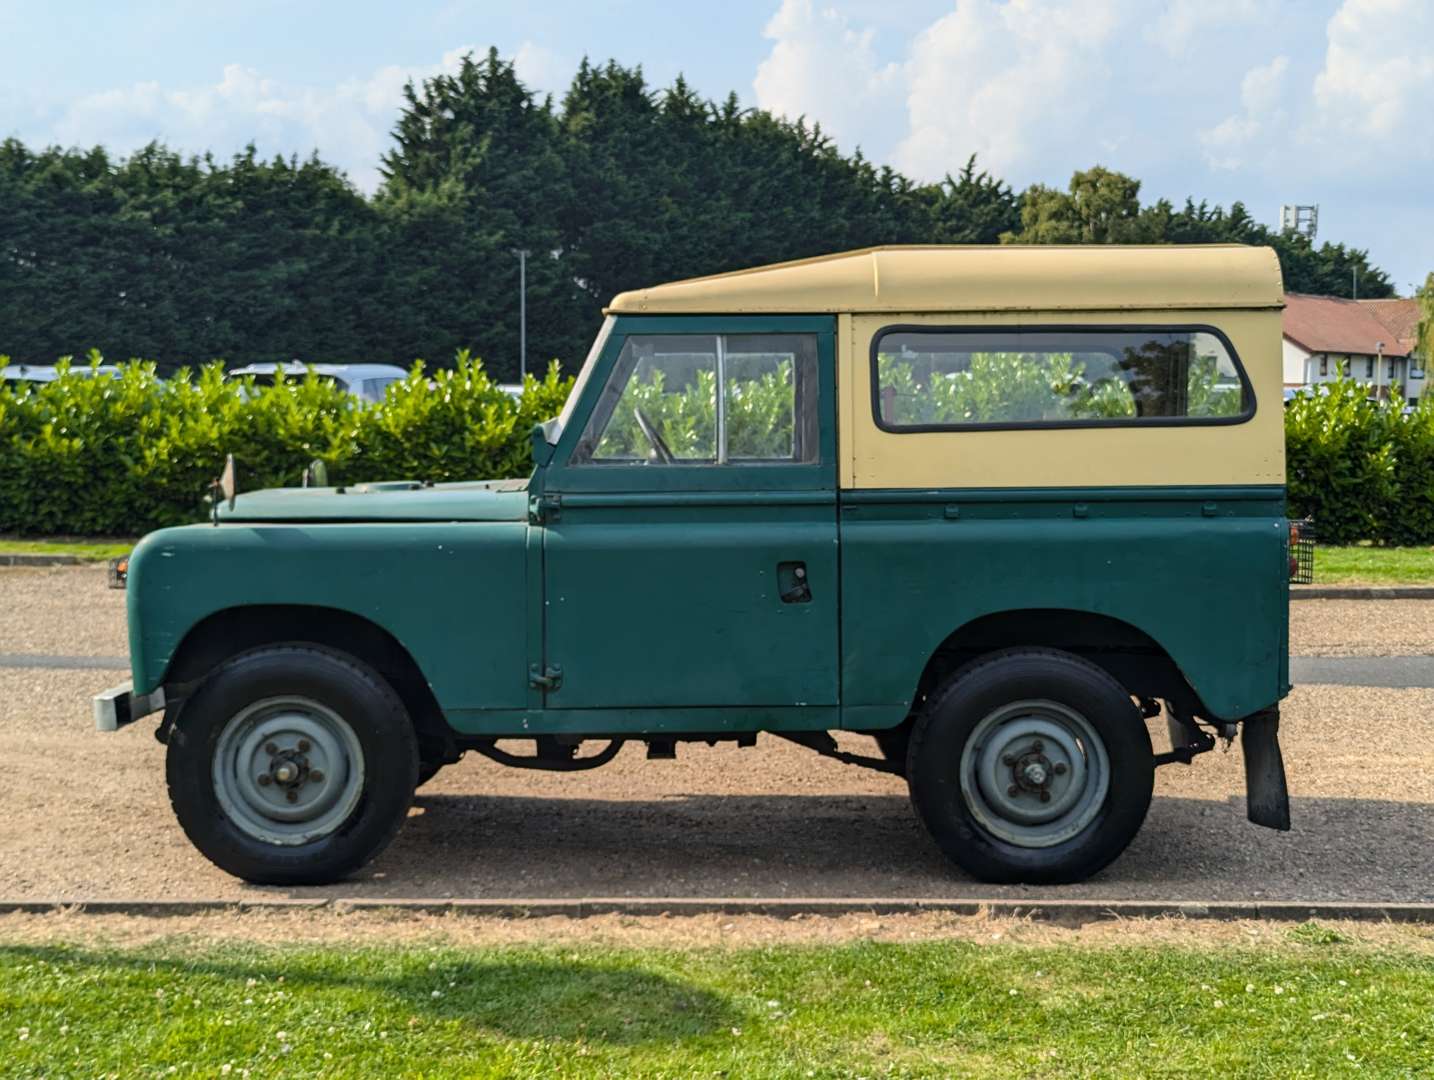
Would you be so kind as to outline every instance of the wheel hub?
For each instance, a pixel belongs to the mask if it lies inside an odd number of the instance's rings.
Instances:
[[[1010,752],[1003,754],[1002,763],[1010,768],[1011,783],[1007,792],[1009,796],[1034,795],[1040,802],[1049,802],[1052,796],[1051,786],[1055,778],[1065,775],[1070,768],[1065,761],[1054,761],[1046,755],[1044,741],[1036,738],[1027,751],[1018,755]]]
[[[286,760],[281,764],[271,767],[271,773],[274,779],[283,784],[290,785],[297,781],[301,773],[302,766]]]
[[[994,711],[978,724],[962,753],[962,791],[972,812],[992,834],[1019,846],[1042,847],[1061,842],[1090,823],[1103,801],[1108,781],[1104,750],[1093,727],[1082,715],[1054,701],[1017,702]]]
[[[343,719],[319,703],[302,699],[270,699],[242,711],[227,724],[217,745],[214,764],[215,792],[228,817],[245,832],[270,843],[299,844],[328,833],[341,824],[355,804],[362,789],[362,751],[352,730]]]
[[[281,749],[274,743],[267,744],[264,751],[269,754],[269,764],[267,770],[257,775],[256,782],[263,787],[274,785],[283,791],[286,801],[293,803],[299,801],[303,794],[304,785],[308,783],[322,783],[324,779],[322,771],[312,766],[307,753],[311,748],[309,741],[302,738],[293,748]]]

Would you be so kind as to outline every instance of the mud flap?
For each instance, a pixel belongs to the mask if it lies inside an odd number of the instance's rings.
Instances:
[[[1246,775],[1248,820],[1255,824],[1282,831],[1290,830],[1290,813],[1285,771],[1278,739],[1279,709],[1275,708],[1248,716],[1241,724],[1241,740]]]

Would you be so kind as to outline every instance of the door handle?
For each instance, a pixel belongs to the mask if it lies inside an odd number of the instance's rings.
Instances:
[[[780,562],[777,569],[778,585],[781,602],[786,604],[811,602],[812,595],[805,562]]]

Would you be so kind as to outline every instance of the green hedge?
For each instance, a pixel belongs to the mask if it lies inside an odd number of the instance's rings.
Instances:
[[[1319,394],[1301,394],[1286,407],[1287,483],[1291,516],[1313,517],[1320,543],[1347,544],[1368,540],[1391,545],[1434,544],[1434,404],[1427,396],[1406,416],[1402,400],[1378,403],[1367,400],[1365,387],[1348,379],[1324,385]]]
[[[324,460],[333,484],[385,479],[455,480],[526,475],[530,470],[529,432],[533,424],[558,414],[573,382],[552,365],[542,380],[530,376],[518,401],[499,388],[479,361],[460,353],[455,368],[426,373],[421,362],[377,404],[365,404],[320,379],[283,380],[262,391],[224,380],[218,363],[160,382],[151,363],[124,364],[115,378],[69,372],[53,383],[0,389],[0,533],[135,536],[157,527],[198,520],[207,483],[220,472],[226,452],[236,454],[243,489],[297,485],[309,461]],[[1394,545],[1434,544],[1434,401],[1405,415],[1400,402],[1372,403],[1361,386],[1349,380],[1328,384],[1319,395],[1301,395],[1285,409],[1290,515],[1314,517],[1322,543],[1347,544],[1365,540]],[[669,394],[645,404],[674,451],[710,420],[710,386],[700,406],[689,395]],[[783,371],[753,385],[735,412],[758,427],[768,423],[779,436],[770,400],[790,401],[789,373]],[[634,452],[645,452],[645,441],[619,424],[618,436]]]
[[[123,364],[115,377],[67,373],[52,383],[0,388],[0,532],[16,534],[133,535],[203,517],[202,496],[230,452],[237,457],[242,489],[297,485],[311,460],[324,460],[332,483],[407,478],[441,481],[526,475],[532,469],[528,438],[532,424],[558,414],[572,384],[553,364],[542,380],[529,376],[519,401],[500,389],[478,361],[460,353],[455,368],[426,373],[417,362],[406,379],[390,385],[382,403],[365,404],[319,378],[284,380],[262,390],[225,380],[219,363],[161,382],[150,363]]]

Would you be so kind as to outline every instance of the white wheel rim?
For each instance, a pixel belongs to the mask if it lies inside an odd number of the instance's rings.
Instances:
[[[1065,704],[1047,700],[1025,700],[1002,706],[981,719],[965,744],[960,763],[960,789],[967,808],[983,829],[1000,840],[1023,848],[1044,848],[1058,845],[1082,833],[1097,817],[1109,792],[1110,766],[1103,740],[1087,718]]]
[[[266,843],[283,846],[298,846],[332,834],[350,817],[361,796],[365,774],[362,747],[352,728],[334,710],[309,698],[284,696],[254,702],[229,719],[220,734],[211,766],[215,794],[227,818],[246,835]]]

